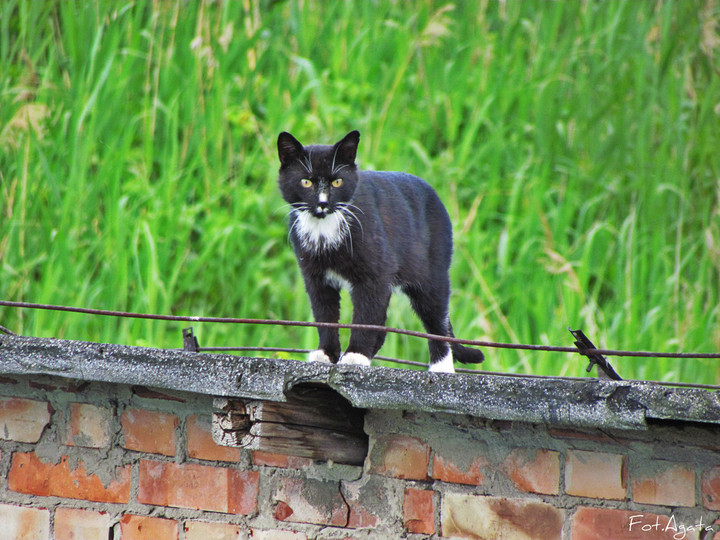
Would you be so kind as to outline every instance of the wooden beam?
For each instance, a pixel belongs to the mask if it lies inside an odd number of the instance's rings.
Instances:
[[[362,464],[367,454],[368,438],[363,429],[364,411],[353,407],[334,390],[318,385],[297,386],[288,394],[285,402],[257,400],[219,398],[215,400],[216,411],[213,421],[213,437],[218,444],[309,458],[317,460],[356,465]]]

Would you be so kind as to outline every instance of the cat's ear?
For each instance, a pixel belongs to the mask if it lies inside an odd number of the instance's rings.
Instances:
[[[335,156],[336,162],[350,165],[354,164],[356,158],[357,148],[359,143],[360,133],[356,130],[349,132],[341,141],[335,144]]]
[[[281,132],[278,137],[277,145],[279,158],[281,165],[285,166],[303,157],[304,149],[303,145],[288,132]]]

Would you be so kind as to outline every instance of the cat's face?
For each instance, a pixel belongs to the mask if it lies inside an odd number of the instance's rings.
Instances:
[[[299,213],[306,219],[323,220],[337,212],[342,213],[350,205],[357,183],[357,169],[355,163],[356,152],[359,141],[359,132],[353,130],[335,145],[320,145],[304,146],[288,132],[281,133],[278,138],[278,152],[281,165],[279,173],[278,182],[283,198]]]

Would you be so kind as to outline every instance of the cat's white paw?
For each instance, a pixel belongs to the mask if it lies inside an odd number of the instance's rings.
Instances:
[[[316,350],[310,352],[308,356],[308,362],[316,362],[331,363],[330,357],[326,354],[324,350],[320,349]]]
[[[429,365],[428,370],[429,372],[440,373],[455,373],[453,357],[450,351],[446,356],[439,361],[434,364]]]
[[[342,355],[339,364],[353,365],[366,366],[370,366],[370,360],[365,356],[361,354],[357,353],[350,352]]]

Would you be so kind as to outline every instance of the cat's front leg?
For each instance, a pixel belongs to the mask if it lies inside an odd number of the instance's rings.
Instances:
[[[310,300],[315,322],[329,322],[338,323],[340,316],[340,291],[325,283],[321,282],[309,277],[306,281],[306,288]],[[310,352],[307,361],[315,362],[338,363],[341,351],[338,328],[332,328],[318,327],[319,342],[318,349]]]
[[[392,290],[390,285],[380,280],[360,286],[354,286],[351,293],[353,304],[353,324],[368,324],[381,326],[385,325],[387,310]],[[350,342],[346,351],[342,356],[339,363],[344,364],[369,366],[371,360],[379,350],[384,342],[386,333],[379,331],[352,329]]]

